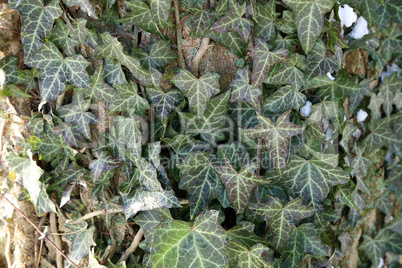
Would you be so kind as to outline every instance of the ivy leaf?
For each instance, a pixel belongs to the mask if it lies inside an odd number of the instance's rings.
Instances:
[[[332,186],[345,183],[349,181],[349,175],[339,167],[328,164],[316,158],[314,158],[307,160],[295,155],[288,164],[283,174],[283,183],[284,185],[292,196],[305,198],[305,201],[315,206],[320,206],[322,202],[327,196]]]
[[[152,88],[147,88],[147,97],[156,113],[164,119],[166,119],[171,112],[175,110],[176,107],[184,101],[184,97],[182,92],[177,89],[171,89],[166,93],[162,91],[159,87],[154,87]]]
[[[219,83],[218,81],[220,77],[218,74],[208,73],[198,79],[187,70],[179,70],[181,71],[170,80],[184,93],[184,95],[188,98],[190,107],[195,114],[200,115],[204,113],[208,99],[219,92]]]
[[[177,165],[181,171],[182,177],[179,186],[180,189],[187,190],[189,194],[190,214],[192,219],[204,209],[207,207],[210,201],[220,195],[224,190],[223,185],[215,171],[211,161],[209,158],[209,153],[203,152],[193,152],[188,154],[183,163]]]
[[[21,29],[22,35],[22,42],[24,50],[24,57],[25,61],[35,54],[43,45],[43,41],[50,35],[53,25],[54,20],[62,15],[62,11],[59,5],[59,2],[55,0],[50,2],[46,7],[42,0],[27,0],[22,3],[18,8],[18,12],[20,13],[23,24]]]
[[[203,37],[209,27],[213,22],[214,12],[210,9],[203,9],[205,8],[200,9],[196,8],[193,12],[192,10],[192,15],[189,19],[191,30],[194,34],[195,37]]]
[[[293,58],[288,62],[283,65],[277,72],[264,81],[264,83],[269,84],[287,84],[292,85],[292,86],[295,90],[299,90],[304,84],[304,75],[302,71],[298,69],[295,65],[296,65],[298,61],[297,58]]]
[[[63,0],[64,3],[69,7],[76,6],[80,7],[82,11],[88,14],[88,16],[89,16],[95,19],[98,19],[90,1],[88,0]]]
[[[76,153],[73,149],[70,148],[61,135],[58,135],[53,133],[49,131],[45,132],[47,133],[42,133],[40,137],[40,140],[37,145],[41,153],[42,159],[45,161],[50,162],[62,151],[67,156],[71,159],[73,159]]]
[[[20,79],[19,80],[18,71],[17,65],[18,59],[15,57],[8,56],[1,59],[0,60],[0,69],[4,70],[5,76],[5,80],[4,84],[7,85],[9,84],[18,83]]]
[[[162,27],[166,27],[167,25],[166,21],[169,17],[169,14],[171,5],[171,1],[167,0],[149,0],[150,8],[151,8],[152,20],[156,22],[156,24],[157,24]]]
[[[390,199],[390,195],[391,191],[389,190],[388,190],[384,192],[375,200],[374,205],[374,207],[382,211],[386,216],[391,217],[392,215],[392,207]]]
[[[254,26],[254,30],[255,36],[263,39],[266,41],[270,41],[274,39],[276,34],[276,31],[274,23],[277,17],[276,8],[274,1],[270,1],[269,3],[263,4],[257,1],[257,5],[256,22]]]
[[[236,32],[220,33],[214,32],[208,29],[204,35],[211,38],[220,45],[227,48],[232,52],[239,57],[243,57],[245,52],[247,48],[247,43],[243,41],[239,34]]]
[[[90,97],[94,102],[110,102],[115,95],[116,94],[114,89],[110,86],[104,82],[104,73],[103,66],[104,65],[100,64],[95,71],[95,72],[91,77],[91,81],[90,79],[91,86],[88,88],[79,88],[75,89],[75,92],[79,92],[83,93],[86,97]]]
[[[150,264],[154,267],[175,267],[179,266],[190,267],[228,267],[228,253],[226,249],[226,241],[225,230],[218,224],[218,211],[205,211],[198,216],[193,223],[169,219],[163,221],[154,228],[154,240],[152,244],[150,259]]]
[[[397,106],[398,108],[398,104],[400,107],[399,99],[397,98],[397,94],[400,93],[400,85],[402,81],[402,78],[398,78],[396,72],[391,75],[391,77],[386,77],[383,83],[381,84],[379,93],[378,93],[376,98],[382,103],[382,106],[384,110],[385,114],[389,116],[392,113],[393,109],[393,105]]]
[[[371,132],[363,141],[363,145],[365,145],[366,150],[370,152],[379,147],[386,145],[389,145],[402,142],[397,138],[395,134],[392,130],[390,126],[390,120],[387,116],[386,118],[375,120],[369,121],[369,128]]]
[[[306,81],[308,81],[315,77],[326,76],[327,72],[332,73],[340,68],[336,58],[327,55],[327,51],[326,46],[323,41],[319,39],[311,50],[307,56],[307,69],[305,73],[305,77]]]
[[[93,239],[93,237],[95,230],[95,226],[92,226],[88,229],[86,229],[82,231],[75,235],[73,242],[70,249],[70,254],[69,252],[68,256],[74,263],[79,264],[79,263],[84,257],[88,255],[91,246],[95,246],[96,244]],[[66,262],[66,267],[72,267],[72,265],[68,262]]]
[[[111,156],[109,152],[105,151],[100,151],[96,150],[92,152],[97,159],[91,161],[89,167],[91,171],[91,175],[93,182],[97,181],[100,176],[102,171],[110,170],[115,168],[121,165],[121,161]]]
[[[297,31],[295,22],[295,18],[294,13],[289,10],[285,10],[282,14],[282,19],[279,20],[279,30],[284,33],[287,34],[293,34]]]
[[[262,92],[260,88],[255,88],[249,84],[250,80],[250,72],[248,67],[244,67],[236,72],[235,78],[234,78],[229,86],[232,91],[230,100],[231,102],[242,101],[246,101],[252,104],[256,107],[258,106],[258,99]]]
[[[89,36],[92,34],[86,26],[87,20],[82,18],[78,18],[78,19],[73,20],[71,24],[72,33],[72,37],[76,40],[81,44],[84,44]]]
[[[376,20],[378,15],[378,11],[377,10],[379,6],[378,1],[374,0],[351,0],[352,4],[357,8],[362,15],[367,21],[370,26],[373,26],[373,24]]]
[[[240,242],[249,248],[252,248],[254,245],[259,244],[266,245],[268,244],[266,240],[260,237],[254,233],[254,230],[255,226],[253,223],[249,222],[240,222],[235,226],[227,231],[227,235],[229,239],[229,240],[236,241]]]
[[[252,192],[255,186],[268,183],[269,182],[255,175],[255,172],[258,166],[254,163],[249,163],[243,166],[239,173],[231,164],[226,157],[225,166],[214,166],[214,167],[226,188],[228,195],[229,199],[234,206],[234,208],[238,214],[242,213],[247,206]]]
[[[126,84],[127,82],[125,75],[119,63],[115,64],[114,64],[107,59],[105,59],[104,72],[106,82],[111,85],[116,84]]]
[[[79,45],[80,43],[72,38],[70,37],[69,37],[71,33],[71,29],[60,19],[56,19],[56,27],[51,33],[49,37],[49,41],[53,42],[55,45],[63,49],[64,53],[68,56],[73,56],[75,53],[74,47]]]
[[[23,180],[24,187],[28,192],[31,200],[34,205],[37,209],[40,216],[48,212],[57,212],[54,204],[49,197],[44,189],[42,184],[39,180],[44,172],[36,163],[33,159],[31,151],[27,151],[28,158],[20,156],[14,153],[7,155],[6,159],[10,164],[13,171],[20,174]]]
[[[76,92],[73,97],[71,104],[64,105],[58,109],[57,113],[65,122],[77,124],[80,128],[81,133],[83,133],[86,138],[90,140],[91,138],[91,133],[89,124],[98,124],[99,122],[95,115],[91,112],[87,112],[91,104],[92,101],[84,99],[84,95],[82,93]]]
[[[381,29],[385,27],[390,21],[395,22],[398,24],[402,24],[402,18],[401,20],[402,14],[402,9],[399,4],[397,0],[390,0],[385,3],[385,5],[380,5],[378,9],[378,16],[377,25],[378,29]]]
[[[295,21],[297,28],[298,36],[301,43],[303,49],[306,54],[313,48],[317,39],[321,33],[324,23],[324,15],[333,8],[334,0],[310,1],[312,0],[285,0],[285,4],[286,4],[292,8],[295,14]]]
[[[257,113],[259,124],[253,128],[242,130],[242,133],[246,136],[250,138],[262,138],[267,146],[268,153],[272,162],[273,162],[276,169],[281,170],[285,168],[288,151],[289,142],[291,137],[299,134],[303,132],[304,128],[300,126],[294,124],[289,121],[290,114],[290,110],[280,115],[275,125],[270,119]]]
[[[374,239],[367,235],[363,235],[364,240],[362,244],[360,245],[359,249],[364,250],[367,256],[372,262],[373,266],[378,266],[380,260],[385,254],[388,251],[392,252],[396,254],[401,254],[402,250],[402,236],[395,232],[385,229],[381,229],[378,234]]]
[[[183,134],[191,134],[196,135],[201,134],[201,138],[205,141],[210,143],[211,145],[216,146],[217,142],[224,138],[224,134],[222,130],[226,123],[231,121],[227,114],[227,105],[229,98],[229,91],[225,93],[209,100],[203,115],[194,114],[188,113],[179,113],[181,123],[185,130]]]
[[[270,71],[274,64],[281,62],[285,62],[287,59],[287,55],[289,51],[285,49],[281,49],[270,52],[268,46],[264,40],[260,38],[255,38],[255,46],[253,50],[254,58],[252,75],[253,87],[257,87],[261,85],[265,80],[268,76],[269,71]]]
[[[60,122],[58,126],[52,129],[52,132],[63,137],[66,143],[71,147],[75,148],[79,148],[81,147],[82,137],[79,126],[70,124],[71,123]]]
[[[140,128],[141,121],[138,120],[138,117],[128,117],[116,116],[114,119],[114,124],[111,130],[111,132],[114,138],[114,141],[112,141],[112,145],[118,147],[118,153],[120,153],[119,157],[124,157],[124,149],[128,149],[131,156],[140,156],[141,154],[142,134]]]
[[[119,20],[117,21],[123,24],[128,24],[135,25],[146,31],[159,35],[163,37],[163,35],[160,31],[157,24],[152,17],[151,11],[149,6],[141,0],[136,0],[132,1],[125,1],[125,3],[130,10],[132,11],[128,13]]]
[[[306,96],[290,86],[286,86],[281,88],[274,92],[270,97],[265,99],[264,102],[263,109],[276,114],[292,109],[298,110],[302,105],[306,103]]]
[[[333,99],[338,100],[343,103],[344,99],[348,96],[359,93],[362,88],[359,85],[355,84],[352,78],[344,77],[338,77],[334,82],[329,85],[325,86],[318,91],[317,94],[318,97],[323,98],[327,97],[327,100],[331,100]]]
[[[41,102],[44,103],[54,100],[63,92],[66,86],[65,83],[67,82],[73,85],[82,88],[90,87],[89,77],[85,69],[89,64],[83,57],[82,55],[75,55],[71,57],[64,58],[55,45],[50,42],[46,42],[43,46],[41,50],[31,57],[25,62],[28,66],[38,68],[41,72],[41,77],[39,81],[39,85],[41,90]]]
[[[249,267],[250,268],[255,267],[272,268],[273,266],[266,261],[266,256],[270,250],[268,247],[258,244],[249,249],[245,246],[237,241],[233,241],[229,240],[228,244],[228,248],[230,257],[229,259],[233,266],[245,268]]]
[[[295,228],[295,222],[301,219],[309,217],[313,215],[316,211],[315,209],[308,206],[302,205],[302,199],[294,199],[284,206],[280,200],[275,197],[267,196],[267,202],[265,203],[255,205],[250,209],[255,213],[264,216],[271,231],[270,238],[269,239],[276,249],[281,248],[289,238],[292,232]]]
[[[227,33],[230,31],[234,31],[238,32],[243,41],[246,43],[250,36],[251,30],[253,26],[253,22],[249,20],[241,17],[246,13],[246,3],[240,4],[234,1],[232,1],[229,6],[230,12],[225,15],[213,24],[210,28],[213,31],[220,33]]]
[[[123,112],[127,112],[131,115],[137,114],[144,115],[146,110],[150,108],[150,107],[146,99],[141,97],[138,93],[138,87],[136,83],[130,81],[130,83],[121,85],[115,84],[115,87],[117,92],[112,99],[111,104],[109,109],[109,113]]]
[[[302,260],[307,253],[313,256],[328,256],[325,244],[323,244],[319,237],[318,231],[312,223],[306,223],[301,225],[296,229],[293,232],[291,236],[287,242],[283,247],[280,252],[284,256],[284,260],[282,264],[285,267],[289,267],[294,268],[299,267]]]
[[[134,172],[130,182],[131,186],[136,185],[135,189],[128,195],[123,194],[123,210],[127,219],[140,211],[144,211],[159,208],[165,208],[180,207],[180,204],[173,191],[164,191],[161,184],[157,178],[157,173],[155,167],[151,164],[142,158],[135,161],[137,168]],[[131,188],[129,184],[128,188]]]
[[[234,143],[219,145],[218,148],[217,154],[219,161],[225,162],[226,157],[237,171],[239,171],[243,167],[244,163],[247,163],[250,159],[249,153],[247,151],[245,147],[239,142],[232,142]]]
[[[145,85],[154,84],[159,84],[161,78],[161,74],[157,71],[153,69],[152,71],[147,70],[141,67],[140,61],[136,58],[131,56],[124,53],[122,44],[116,38],[111,36],[109,32],[106,32],[101,35],[101,37],[103,44],[95,49],[96,56],[104,57],[110,61],[116,61],[125,66],[129,69],[131,73]]]
[[[166,40],[159,40],[152,45],[148,55],[146,52],[140,49],[134,49],[134,55],[138,57],[140,61],[142,66],[146,69],[156,68],[163,68],[168,65],[174,62],[177,58],[176,53],[171,50],[170,46],[170,42]]]

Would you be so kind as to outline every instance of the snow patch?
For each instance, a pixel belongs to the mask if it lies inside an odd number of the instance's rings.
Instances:
[[[5,83],[5,80],[6,76],[4,71],[2,70],[4,69],[0,69],[0,89],[2,89]]]
[[[357,114],[357,120],[358,122],[362,122],[368,117],[368,113],[365,111],[361,109],[360,109]]]
[[[312,104],[310,101],[307,101],[305,106],[304,106],[300,108],[300,112],[303,116],[307,117],[309,116],[311,112],[311,108]]]
[[[401,76],[400,75],[402,71],[395,62],[391,65],[387,65],[387,70],[382,72],[381,75],[381,79],[382,81],[387,77],[391,76],[392,73],[397,72],[397,76]]]
[[[326,132],[326,137],[325,141],[328,141],[332,138],[334,130],[330,128],[328,128]]]
[[[379,259],[379,263],[377,268],[382,268],[383,267],[385,263],[384,264],[384,260],[381,256]]]
[[[360,39],[361,38],[365,35],[369,33],[367,21],[361,16],[356,22],[351,33],[349,35],[354,38],[356,39]]]
[[[357,139],[361,136],[362,132],[360,129],[356,129],[356,131],[351,135]]]
[[[344,5],[339,7],[338,14],[341,21],[341,26],[344,27],[342,26],[350,27],[357,19],[357,15],[353,10],[353,8],[346,4]]]
[[[325,75],[329,76],[327,77],[333,81],[336,79],[330,74],[332,73],[329,72]]]

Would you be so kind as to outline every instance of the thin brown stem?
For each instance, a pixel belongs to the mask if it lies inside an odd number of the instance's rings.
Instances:
[[[179,7],[180,9],[179,1],[177,0],[173,0],[174,2],[175,13],[176,29],[177,43],[178,55],[178,59],[179,67],[184,70],[186,69],[183,53],[182,48],[182,26],[180,23],[180,12]]]
[[[210,39],[211,38],[207,37],[202,39],[201,44],[197,52],[192,61],[192,71],[195,76],[198,76],[199,70],[199,65],[202,58],[205,54],[207,50],[209,45]]]
[[[56,234],[58,233],[57,222],[56,214],[53,212],[51,212],[49,218],[51,231]],[[62,268],[63,266],[63,259],[61,255],[62,254],[56,253],[56,260],[57,268]],[[62,248],[61,240],[59,236],[55,235],[53,235],[53,239],[54,239],[56,245],[60,248]]]
[[[115,209],[111,209],[95,211],[87,214],[80,218],[72,220],[68,220],[67,219],[66,224],[76,224],[91,218],[101,215],[112,213],[118,213],[123,212],[123,209],[121,208],[117,208]]]
[[[60,248],[56,246],[54,242],[47,237],[29,218],[16,206],[1,193],[0,192],[0,196],[3,198],[15,208],[17,212],[21,214],[41,235],[42,237],[43,235],[45,240],[46,239],[57,251],[61,253],[64,258],[71,263],[74,267],[79,268],[79,266],[78,266],[66,255],[64,253]]]
[[[43,240],[41,240],[39,254],[37,263],[36,268],[39,268],[41,257],[43,244]]]
[[[118,263],[120,263],[127,260],[130,256],[133,252],[134,253],[138,246],[144,234],[144,232],[142,228],[140,228],[134,238],[132,243],[128,249],[127,247],[127,249],[121,257]]]
[[[1,30],[6,30],[14,33],[20,35],[20,33],[16,31],[6,27],[0,27]]]

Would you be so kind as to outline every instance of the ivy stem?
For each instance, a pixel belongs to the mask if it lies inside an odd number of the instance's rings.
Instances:
[[[179,7],[180,9],[179,1],[177,0],[173,0],[174,2],[175,13],[176,29],[177,45],[178,55],[178,59],[179,67],[184,70],[186,69],[182,48],[182,42],[181,44],[182,38],[182,26],[180,23],[180,12]]]
[[[29,218],[16,206],[1,193],[0,192],[0,196],[3,198],[15,208],[17,212],[21,214],[36,230],[42,236],[59,252],[61,253],[64,258],[71,263],[74,267],[78,268],[80,267],[76,265],[60,248],[56,246],[54,242],[47,237]]]
[[[0,27],[0,29],[10,31],[16,34],[20,35],[20,33],[16,31],[6,27]]]
[[[133,241],[130,246],[124,253],[121,257],[118,263],[120,263],[127,260],[130,256],[137,248],[144,234],[144,232],[142,228],[140,228],[134,238]]]
[[[205,54],[209,46],[210,40],[209,36],[205,38],[202,38],[202,40],[199,48],[195,56],[192,61],[192,71],[194,75],[198,77],[199,69],[199,65],[202,58]]]
[[[123,209],[121,208],[117,208],[115,209],[110,209],[95,211],[87,214],[80,218],[72,220],[68,220],[67,219],[66,224],[76,224],[86,220],[100,215],[112,213],[118,213],[123,212]]]
[[[56,214],[53,212],[51,212],[49,216],[50,226],[51,231],[56,234],[58,233],[57,222]],[[56,260],[57,268],[62,268],[63,266],[63,259],[61,255],[62,254],[56,253]],[[62,246],[61,240],[59,236],[55,235],[53,235],[53,238],[56,245],[61,248]],[[39,258],[40,260],[40,256],[39,254]]]

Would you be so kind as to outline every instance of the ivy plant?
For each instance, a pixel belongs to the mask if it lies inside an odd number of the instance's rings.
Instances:
[[[64,248],[68,255],[65,266],[112,267],[353,267],[377,267],[385,260],[388,267],[400,267],[398,254],[402,254],[401,212],[402,81],[400,77],[402,62],[402,6],[395,0],[285,0],[281,1],[235,0],[208,1],[202,0],[151,0],[107,1],[66,0],[60,1],[14,0],[9,3],[21,16],[21,40],[24,51],[24,68],[17,69],[17,58],[7,57],[0,59],[0,68],[5,74],[2,98],[30,98],[34,92],[39,98],[26,122],[28,133],[16,148],[7,148],[7,160],[13,172],[22,179],[22,197],[31,201],[39,216],[56,213],[68,234]],[[218,68],[189,68],[190,64],[199,64],[183,51],[189,40],[215,45],[210,47],[200,47],[198,52],[219,47],[236,70],[229,75]],[[366,23],[367,33],[360,39],[348,33],[363,25],[341,26],[340,10],[345,5],[350,6]],[[353,59],[357,54],[364,58],[358,63]]]

